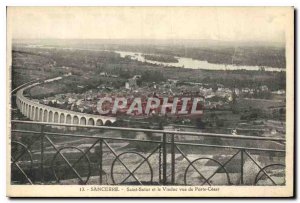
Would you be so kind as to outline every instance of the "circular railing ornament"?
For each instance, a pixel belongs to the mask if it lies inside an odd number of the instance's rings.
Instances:
[[[139,153],[137,152],[124,152],[116,156],[116,157],[112,163],[111,170],[111,176],[113,184],[121,184],[130,178],[135,178],[132,176],[135,176],[135,172],[139,170],[142,166],[146,164],[148,167],[150,171],[150,178],[147,182],[147,180],[142,181],[141,180],[139,184],[147,183],[152,184],[153,182],[153,170],[150,163],[148,159]],[[128,155],[134,155],[140,157],[141,160],[137,163],[133,169],[134,170],[130,170],[130,166],[129,168],[122,160],[121,157],[126,155],[130,154]],[[127,173],[130,173],[122,180],[117,182],[116,179],[114,170],[116,166],[117,161],[122,161],[121,165],[122,165],[123,168],[125,168]],[[130,156],[130,160],[133,160],[133,158],[134,157]],[[130,171],[130,172],[128,171],[129,169]],[[138,177],[136,177],[137,178],[138,180]],[[138,182],[137,180],[135,181]],[[127,166],[127,170],[126,168]],[[123,159],[124,161],[124,158]]]
[[[283,171],[284,171],[285,167],[285,165],[283,164],[270,164],[260,169],[255,178],[254,185],[258,185],[259,181],[267,180],[272,183],[270,184],[272,185],[285,185],[285,177],[278,176],[278,170]],[[276,182],[277,179],[277,182],[280,177],[281,178],[284,180],[280,182],[281,183]],[[277,176],[276,173],[276,169],[277,171]],[[264,174],[267,173],[268,175]],[[264,178],[264,179],[261,178],[265,177]],[[266,184],[261,184],[264,185]]]
[[[223,165],[218,161],[214,159],[210,158],[200,158],[196,159],[190,163],[189,164],[186,169],[184,175],[184,184],[187,185],[188,185],[187,181],[187,177],[188,171],[190,167],[193,167],[196,172],[197,172],[200,177],[200,180],[203,180],[203,185],[206,183],[210,185],[212,182],[209,180],[218,173],[216,172],[224,172],[226,175],[227,184],[230,185],[231,185],[230,177],[227,171]],[[195,163],[203,161],[204,160],[206,160],[214,162],[218,167],[217,171],[215,171],[211,174],[214,174],[207,177],[200,172],[200,174],[198,169],[196,165],[195,167]],[[202,166],[201,167],[202,169]]]
[[[32,154],[28,147],[24,144],[20,142],[16,141],[12,141],[11,144],[11,162],[12,168],[16,166],[17,170],[23,170],[24,173],[31,173],[32,171],[33,165],[33,161]],[[26,177],[24,177],[24,180],[28,178]],[[26,171],[28,172],[25,172]]]

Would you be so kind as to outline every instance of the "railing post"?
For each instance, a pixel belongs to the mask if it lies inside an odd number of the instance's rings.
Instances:
[[[162,147],[160,145],[159,150],[159,156],[158,154],[159,158],[159,183],[161,184],[162,183],[162,179],[161,174],[162,176],[161,171],[162,166],[161,168],[162,162],[161,158],[162,150],[161,151]]]
[[[167,151],[166,146],[167,148],[167,142],[166,135],[167,134],[163,133],[163,154],[162,152],[163,158],[163,184],[166,185],[167,183]]]
[[[175,145],[174,134],[172,134],[171,137],[171,171],[172,169],[171,174],[171,182],[174,186],[175,182]]]
[[[44,125],[42,125],[41,128],[41,155],[40,159],[41,163],[41,169],[40,167],[41,173],[41,182],[44,183]]]
[[[103,173],[103,162],[102,164],[103,160],[103,141],[104,140],[100,139],[99,144],[99,182],[101,186],[103,183],[102,175]]]
[[[244,150],[241,150],[241,173],[240,184],[243,185],[244,183],[244,168],[243,170],[244,164]]]

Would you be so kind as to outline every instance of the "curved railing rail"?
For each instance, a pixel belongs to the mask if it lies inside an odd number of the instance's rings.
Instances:
[[[49,123],[12,120],[11,140],[12,154],[11,158],[12,184],[19,184],[124,184],[151,185],[155,184],[166,185],[285,185],[285,139],[277,138],[193,132],[185,132],[131,128],[100,126],[92,126],[68,124],[55,124]],[[235,143],[239,140],[240,145],[232,144],[221,144],[205,143],[205,138],[217,141],[231,140],[228,143]],[[127,138],[132,132],[146,133],[144,137]],[[255,143],[277,146],[277,148],[252,147]],[[124,133],[127,137],[113,136],[118,133]],[[76,132],[68,131],[68,127],[77,128]],[[64,128],[53,132],[53,126]],[[251,146],[244,146],[250,142]],[[90,129],[94,134],[89,134]],[[193,138],[187,140],[187,136]]]

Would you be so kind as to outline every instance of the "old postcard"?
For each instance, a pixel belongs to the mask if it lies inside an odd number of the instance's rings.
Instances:
[[[294,189],[294,9],[290,7],[7,7],[7,82],[10,88],[7,92],[7,103],[10,107],[7,112],[7,196],[14,197],[293,197]]]

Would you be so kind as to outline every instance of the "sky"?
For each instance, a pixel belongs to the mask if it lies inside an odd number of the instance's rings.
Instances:
[[[91,39],[201,39],[227,41],[256,41],[277,42],[281,43],[285,41],[285,32],[288,22],[291,18],[293,11],[290,7],[254,7],[250,8],[236,7],[234,8],[226,7],[126,7],[9,7],[7,13],[8,21],[8,35],[14,39]]]

